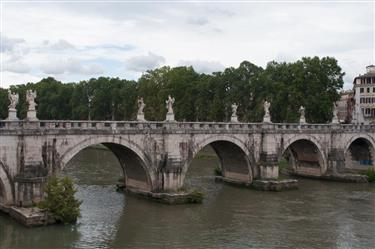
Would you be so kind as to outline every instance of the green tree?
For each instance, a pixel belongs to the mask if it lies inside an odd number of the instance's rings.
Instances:
[[[80,215],[80,209],[81,201],[77,200],[74,196],[77,190],[74,187],[73,182],[69,177],[60,178],[54,177],[50,178],[45,187],[45,199],[39,203],[39,207],[44,210],[52,213],[57,221],[67,224],[71,223],[75,223]]]

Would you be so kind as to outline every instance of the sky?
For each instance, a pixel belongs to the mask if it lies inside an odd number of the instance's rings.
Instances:
[[[306,56],[334,56],[345,73],[344,88],[351,89],[354,76],[365,73],[366,65],[375,64],[375,0],[363,1],[187,1],[16,1],[0,0],[1,12],[0,36],[1,40],[0,52],[1,56],[0,87],[6,88],[12,85],[38,81],[43,78],[51,76],[63,82],[74,82],[102,76],[137,79],[148,70],[163,66],[193,66],[195,70],[201,73],[210,73],[222,70],[227,67],[238,67],[241,62],[246,60],[264,68],[269,61],[292,62]]]

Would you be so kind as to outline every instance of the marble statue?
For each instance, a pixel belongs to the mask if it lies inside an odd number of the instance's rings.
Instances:
[[[8,97],[10,101],[9,109],[16,109],[16,105],[17,105],[19,100],[19,96],[18,93],[12,93],[9,89],[8,91]]]
[[[269,110],[270,106],[270,102],[268,102],[267,99],[264,103],[264,109],[265,115],[270,115]]]
[[[174,113],[173,110],[173,105],[175,101],[175,98],[172,98],[169,94],[168,96],[168,100],[166,100],[166,107],[168,111],[169,114],[173,114]]]
[[[138,115],[144,115],[143,108],[144,110],[145,105],[143,99],[144,98],[138,98]]]
[[[36,91],[31,90],[27,90],[26,93],[26,100],[28,104],[28,110],[35,110],[36,105],[35,100],[35,99],[37,95]]]
[[[271,118],[269,110],[270,106],[270,101],[269,103],[266,99],[264,102],[264,111],[265,113],[263,118],[263,122],[266,123],[271,123]]]
[[[234,102],[231,106],[232,109],[231,122],[238,122],[237,111],[238,105],[235,103]]]
[[[305,114],[305,108],[302,106],[301,105],[299,109],[300,117],[300,123],[306,123]]]
[[[237,111],[238,105],[235,103],[231,105],[232,111],[232,116],[237,116]]]

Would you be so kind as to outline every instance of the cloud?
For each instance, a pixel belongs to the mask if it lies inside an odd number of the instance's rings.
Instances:
[[[0,33],[1,42],[2,42],[0,49],[1,52],[10,52],[14,50],[18,45],[24,43],[25,41],[24,39],[14,38],[10,38],[6,36],[5,36]]]
[[[31,74],[38,75],[40,71],[64,72],[58,76],[70,81],[87,79],[86,73],[100,71],[104,68],[108,76],[118,77],[139,76],[139,72],[165,64],[173,66],[180,64],[192,64],[198,71],[205,72],[221,70],[223,66],[235,66],[246,60],[263,67],[272,59],[293,61],[304,56],[333,56],[346,73],[345,82],[353,82],[349,75],[357,75],[363,72],[366,65],[374,63],[374,29],[374,3],[354,3],[344,2],[328,4],[318,1],[300,3],[275,1],[271,3],[171,3],[165,4],[148,2],[138,3],[63,3],[37,4],[30,3],[8,4],[4,6],[3,17],[3,34],[10,38],[1,47],[5,65],[10,54],[22,55],[18,65],[8,65],[9,70],[27,72],[26,64],[30,69]],[[68,58],[76,58],[77,69],[73,69],[66,65]],[[118,61],[108,66],[104,61]],[[53,58],[47,66],[46,58]],[[49,41],[43,46],[43,40]],[[155,51],[157,55],[147,52]],[[128,70],[124,70],[124,62]],[[24,75],[18,74],[22,80]]]
[[[17,73],[21,74],[28,73],[29,73],[31,69],[26,63],[21,60],[16,60],[18,61],[4,63],[3,67],[3,71],[5,71]]]
[[[194,25],[201,26],[205,25],[209,23],[208,19],[203,17],[197,17],[199,18],[193,17],[195,18],[189,18],[187,21],[188,24]]]
[[[7,71],[3,71],[5,72],[2,72],[2,78],[3,82],[0,82],[0,87],[4,88],[8,88],[10,85],[25,84],[31,82],[36,82],[40,81],[43,77],[32,74],[21,74]]]
[[[127,69],[132,71],[139,72],[144,72],[144,71],[153,69],[158,67],[165,63],[165,58],[162,56],[154,54],[155,53],[148,52],[148,54],[146,55],[135,56],[128,59],[125,63]]]
[[[57,42],[51,43],[50,41],[46,40],[45,40],[43,44],[47,46],[48,46],[48,48],[55,50],[62,50],[73,49],[76,47],[67,41],[63,39],[59,39]]]
[[[67,73],[68,74],[75,74],[92,75],[101,74],[104,72],[104,68],[100,65],[96,63],[90,64],[83,64],[83,61],[80,60],[76,58],[70,58],[66,59],[51,59],[41,65],[40,64],[40,69],[46,74],[53,74],[55,75]]]
[[[181,66],[193,66],[194,70],[200,73],[209,73],[221,71],[226,67],[219,62],[217,61],[193,60],[181,60],[183,61],[179,61],[178,65]]]

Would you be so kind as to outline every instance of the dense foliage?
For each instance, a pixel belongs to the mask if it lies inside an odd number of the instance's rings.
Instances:
[[[44,199],[38,206],[42,209],[51,212],[56,220],[56,221],[66,223],[64,224],[75,223],[80,215],[80,209],[81,201],[77,200],[74,195],[76,192],[76,190],[71,179],[67,177],[61,178],[55,178],[50,178],[45,187],[45,193],[46,197]]]
[[[148,71],[136,81],[102,77],[76,83],[64,84],[50,77],[44,79],[37,83],[12,86],[11,90],[20,94],[20,102],[18,106],[18,116],[24,119],[26,112],[25,93],[27,89],[37,90],[38,115],[39,119],[65,119],[84,120],[89,118],[97,120],[134,120],[136,116],[138,97],[143,97],[146,105],[145,114],[147,120],[164,120],[166,112],[165,101],[168,95],[175,97],[176,101],[174,105],[176,119],[182,121],[230,121],[231,103],[237,103],[239,119],[244,122],[257,122],[262,120],[263,112],[263,100],[271,101],[271,113],[273,122],[297,122],[299,115],[298,110],[301,105],[305,106],[307,121],[312,123],[317,122],[322,123],[327,122],[331,119],[333,102],[339,99],[338,91],[343,85],[343,74],[335,59],[330,57],[319,58],[315,57],[307,57],[292,63],[270,61],[265,69],[257,66],[247,61],[242,62],[238,68],[228,67],[222,72],[218,72],[211,74],[199,74],[191,67],[164,67]],[[0,88],[0,119],[6,118],[8,105],[7,90]]]

